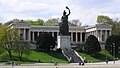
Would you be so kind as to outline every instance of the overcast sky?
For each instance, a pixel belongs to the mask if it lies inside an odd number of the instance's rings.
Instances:
[[[118,18],[119,20],[120,16],[120,0],[0,0],[0,22],[6,22],[15,18],[22,19],[30,19],[35,20],[39,18],[44,19],[42,20],[46,20],[52,18],[57,18],[57,17],[61,18],[63,11],[64,10],[66,5],[71,9],[71,15],[69,16],[69,20],[74,19],[79,19],[83,26],[84,25],[94,25],[96,22],[96,17],[99,15],[106,15],[112,18]]]

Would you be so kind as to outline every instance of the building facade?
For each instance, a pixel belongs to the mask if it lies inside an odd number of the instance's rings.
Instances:
[[[93,35],[96,36],[101,44],[102,49],[104,49],[104,44],[107,38],[107,37],[111,35],[111,25],[105,24],[97,24],[95,25],[90,27],[76,26],[69,26],[69,33],[71,41],[71,44],[83,44],[86,40],[86,39],[89,35]],[[32,23],[25,23],[21,22],[19,23],[14,23],[13,22],[12,27],[17,29],[18,30],[20,35],[24,37],[24,39],[32,42],[35,42],[38,35],[43,32],[48,32],[52,34],[52,36],[56,38],[57,39],[58,34],[59,36],[59,26],[35,26],[30,24]]]

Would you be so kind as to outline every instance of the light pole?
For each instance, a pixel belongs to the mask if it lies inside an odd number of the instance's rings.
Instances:
[[[115,45],[113,45],[113,51],[114,61],[114,65],[115,63]]]
[[[52,61],[52,46],[50,46],[51,56],[51,63]]]
[[[113,63],[115,64],[115,44],[114,42],[112,46],[111,44],[112,50],[114,61]]]

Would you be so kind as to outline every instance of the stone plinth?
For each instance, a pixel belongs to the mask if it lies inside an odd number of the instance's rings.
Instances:
[[[58,45],[57,48],[66,49],[64,48],[71,49],[71,47],[70,36],[59,36],[57,37],[58,41]]]

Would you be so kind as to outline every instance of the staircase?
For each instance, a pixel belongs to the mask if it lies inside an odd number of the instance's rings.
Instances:
[[[83,63],[83,61],[82,57],[78,56],[78,54],[76,54],[75,50],[69,49],[65,49],[63,50],[62,51],[63,55],[67,58],[70,63]]]

